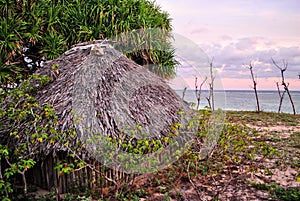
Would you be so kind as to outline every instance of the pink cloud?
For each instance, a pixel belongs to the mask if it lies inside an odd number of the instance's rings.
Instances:
[[[190,34],[194,35],[197,34],[195,35],[200,34],[210,31],[206,28],[200,28],[192,30]]]
[[[253,88],[253,83],[251,79],[249,78],[217,78],[215,81],[215,87],[213,87],[217,90],[252,90]],[[171,81],[170,80],[170,84],[173,89],[183,90],[185,87],[190,90],[194,90],[195,88],[195,78],[193,77],[188,77],[184,78],[182,77],[178,77]],[[257,83],[257,90],[277,90],[276,82],[280,83],[281,85],[281,79],[277,77],[270,77],[268,78],[258,78],[256,79]],[[300,91],[300,79],[285,79],[286,83],[289,83],[289,89],[292,91]],[[209,89],[208,85],[208,81],[203,85],[202,90],[207,90]],[[198,83],[200,84],[204,78],[198,77]],[[284,89],[280,86],[282,91]]]
[[[252,90],[253,84],[251,79],[233,78],[223,78],[222,81],[224,89],[229,90]],[[277,90],[276,83],[277,82],[281,83],[281,81],[279,78],[275,77],[270,77],[272,78],[257,78],[257,89],[260,90]],[[286,83],[289,83],[289,89],[292,90],[299,91],[300,89],[300,80],[294,79],[286,79]]]

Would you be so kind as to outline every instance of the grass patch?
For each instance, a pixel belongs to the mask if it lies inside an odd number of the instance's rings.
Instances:
[[[299,114],[295,115],[283,113],[265,112],[245,111],[226,111],[227,116],[228,120],[234,122],[238,122],[246,124],[250,124],[258,126],[269,126],[281,124],[287,126],[294,126],[299,125],[300,121],[300,116]]]
[[[299,150],[300,146],[300,132],[293,132],[295,133],[291,134],[290,139],[291,144],[294,148],[298,148]]]
[[[294,188],[290,187],[286,188],[279,186],[275,184],[268,185],[264,183],[261,183],[249,182],[252,186],[258,190],[265,190],[269,192],[271,198],[279,199],[285,201],[299,201],[300,199],[300,189],[298,188]]]

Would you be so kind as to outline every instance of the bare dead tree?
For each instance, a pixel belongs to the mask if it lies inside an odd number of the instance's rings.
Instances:
[[[285,89],[282,94],[280,90],[279,84],[277,81],[276,84],[279,96],[280,100],[278,111],[279,114],[281,110],[281,109],[284,96],[286,92]]]
[[[202,87],[205,82],[207,81],[207,77],[205,77],[205,79],[200,83],[202,84],[198,85],[198,79],[199,78],[195,77],[195,93],[197,101],[197,110],[199,110],[201,98]]]
[[[284,89],[288,95],[289,97],[289,98],[292,108],[294,116],[296,114],[295,107],[293,102],[292,97],[290,93],[289,88],[288,89],[289,84],[285,82],[284,72],[286,71],[288,66],[288,61],[287,63],[284,59],[283,62],[283,67],[281,67],[275,62],[273,58],[271,58],[272,61],[275,66],[276,67],[280,70],[281,74],[282,83],[281,84],[284,88]]]
[[[182,99],[183,101],[186,93],[187,87],[185,87],[182,94]]]
[[[249,67],[249,71],[250,69],[251,76],[253,83],[253,87],[255,94],[257,108],[257,112],[260,112],[260,108],[258,95],[257,90],[257,81],[255,77],[254,76],[252,63],[250,61]]]
[[[215,110],[214,99],[214,83],[215,77],[213,73],[213,58],[210,63],[210,82],[207,84],[209,84],[209,88],[210,94],[209,92],[209,97],[206,97],[206,98],[208,102],[209,106],[213,112]]]

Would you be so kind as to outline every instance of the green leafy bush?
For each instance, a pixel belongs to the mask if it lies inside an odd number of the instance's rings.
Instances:
[[[70,131],[62,134],[58,128],[59,123],[54,109],[49,104],[39,105],[32,94],[45,84],[51,80],[47,77],[34,75],[30,77],[30,79],[24,81],[18,88],[12,89],[8,92],[0,91],[0,122],[1,120],[0,130],[0,195],[8,200],[13,197],[12,193],[16,190],[15,182],[18,175],[21,175],[23,186],[23,194],[26,196],[28,192],[28,187],[26,175],[27,171],[33,168],[38,161],[45,156],[45,151],[51,152],[55,147],[59,149],[67,149],[71,147],[68,142],[74,138],[76,133]],[[58,161],[55,168],[64,174],[68,174],[76,168],[79,168],[85,165],[82,161],[76,159],[74,163],[66,165],[63,161]],[[76,145],[71,148],[76,149]]]

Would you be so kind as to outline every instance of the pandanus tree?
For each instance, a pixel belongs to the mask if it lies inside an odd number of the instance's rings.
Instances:
[[[129,51],[125,52],[127,56],[138,63],[146,66],[151,70],[161,76],[167,78],[174,76],[176,62],[174,58],[174,50],[169,42],[171,27],[169,15],[151,1],[145,0],[135,1],[137,0],[91,0],[88,2],[81,0],[39,0],[35,1],[25,0],[0,0],[0,87],[4,89],[31,74],[39,67],[42,61],[56,58],[73,45],[80,42],[109,38],[119,39],[123,44],[133,46],[134,51]],[[159,29],[161,33],[153,31],[144,32],[142,31],[150,28],[153,29]],[[128,35],[125,42],[122,34]],[[130,33],[132,37],[128,40]],[[150,64],[156,64],[155,67]]]

